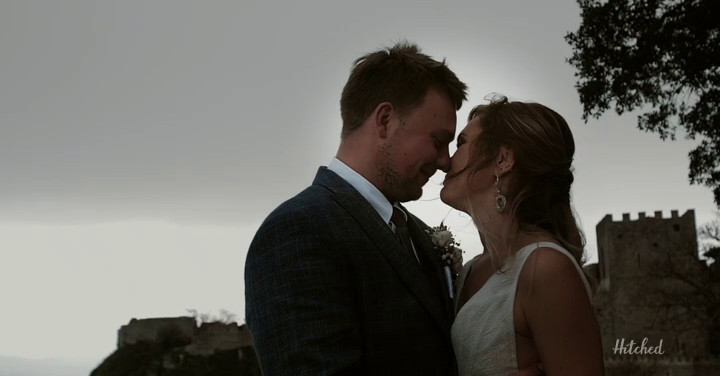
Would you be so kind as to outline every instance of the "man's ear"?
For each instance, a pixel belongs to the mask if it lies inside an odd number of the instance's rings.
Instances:
[[[374,129],[376,133],[380,138],[385,139],[388,135],[388,127],[392,118],[395,114],[395,110],[392,104],[388,102],[383,102],[376,107],[371,116],[372,118],[372,124]]]
[[[514,167],[515,162],[513,150],[510,149],[502,145],[496,159],[496,176],[501,177],[512,170]]]

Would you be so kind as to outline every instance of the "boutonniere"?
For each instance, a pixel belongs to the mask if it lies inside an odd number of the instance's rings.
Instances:
[[[455,240],[453,235],[443,223],[439,225],[425,230],[430,237],[435,250],[437,251],[444,269],[448,284],[450,297],[454,299],[454,293],[453,282],[462,269],[463,264],[462,251],[459,247],[460,243]]]

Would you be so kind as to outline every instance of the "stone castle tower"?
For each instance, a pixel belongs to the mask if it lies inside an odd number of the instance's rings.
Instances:
[[[680,253],[698,261],[697,250],[697,236],[694,211],[689,209],[683,216],[678,216],[678,210],[672,210],[670,218],[662,218],[662,211],[656,211],[653,217],[646,217],[645,212],[639,212],[637,220],[630,220],[630,214],[623,214],[622,221],[614,222],[612,216],[608,214],[600,221],[596,227],[599,264],[598,266],[599,278],[606,289],[611,288],[613,282],[623,281],[629,278],[652,274],[653,268],[661,267],[662,261],[669,255]]]
[[[697,235],[694,211],[690,210],[681,215],[674,209],[669,218],[663,218],[661,211],[656,211],[651,218],[640,212],[637,219],[631,219],[629,214],[623,214],[622,221],[614,221],[611,215],[607,215],[596,225],[599,264],[586,266],[585,270],[599,283],[593,302],[600,325],[607,365],[619,359],[625,361],[629,357],[617,357],[613,350],[617,340],[625,339],[626,343],[633,339],[637,345],[646,338],[649,346],[657,346],[661,341],[665,355],[641,359],[641,362],[650,362],[674,374],[695,374],[683,372],[669,365],[682,363],[683,359],[705,359],[710,357],[709,344],[709,326],[699,313],[703,309],[698,286],[693,279],[709,267],[698,257]]]

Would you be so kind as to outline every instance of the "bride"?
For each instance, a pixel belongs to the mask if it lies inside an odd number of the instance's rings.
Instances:
[[[440,195],[443,202],[472,216],[486,251],[465,264],[457,280],[456,318],[452,328],[452,338],[460,376],[509,375],[539,363],[546,375],[604,375],[600,332],[590,301],[591,291],[580,266],[584,243],[570,204],[570,188],[573,178],[571,165],[575,148],[572,134],[566,122],[559,114],[541,104],[514,102],[501,98],[471,110],[468,124],[458,137],[457,146]]]

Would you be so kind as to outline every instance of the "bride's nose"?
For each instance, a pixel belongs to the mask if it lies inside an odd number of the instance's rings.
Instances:
[[[451,165],[450,163],[451,159],[449,153],[449,152],[446,148],[441,154],[438,159],[437,158],[436,165],[437,169],[441,170],[446,173],[449,171]]]

